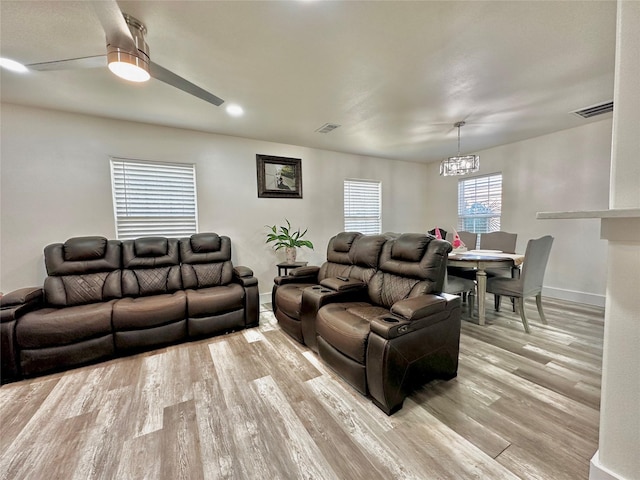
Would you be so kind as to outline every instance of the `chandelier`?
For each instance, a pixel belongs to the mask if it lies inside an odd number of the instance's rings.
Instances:
[[[462,156],[460,153],[460,128],[466,124],[463,120],[454,124],[454,127],[458,127],[458,152],[457,156],[450,157],[442,161],[440,165],[440,175],[446,176],[461,175],[477,172],[479,169],[479,155],[466,155]]]

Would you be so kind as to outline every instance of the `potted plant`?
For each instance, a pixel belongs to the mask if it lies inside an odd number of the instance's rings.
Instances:
[[[276,251],[282,248],[285,248],[285,257],[287,263],[294,263],[296,259],[296,247],[306,247],[313,249],[313,245],[311,241],[302,239],[306,234],[308,229],[306,229],[301,233],[299,227],[297,230],[293,231],[289,221],[285,218],[286,226],[266,226],[269,230],[267,237],[266,243],[275,242],[273,247]]]

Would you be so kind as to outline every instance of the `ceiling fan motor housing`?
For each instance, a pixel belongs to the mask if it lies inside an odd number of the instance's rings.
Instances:
[[[137,51],[133,52],[110,43],[107,43],[107,61],[109,64],[113,62],[123,62],[135,65],[149,73],[149,47],[145,40],[144,36],[146,32],[146,27],[139,21],[130,15],[123,13],[125,19],[134,41]]]

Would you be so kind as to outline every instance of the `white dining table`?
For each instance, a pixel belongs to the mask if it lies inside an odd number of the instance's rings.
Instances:
[[[457,252],[454,250],[448,256],[447,266],[450,266],[476,269],[476,276],[478,295],[478,321],[479,325],[485,325],[485,313],[486,279],[487,281],[486,269],[504,265],[514,266],[518,266],[522,264],[525,257],[521,254],[515,254],[503,253],[498,251],[482,250],[474,250],[462,252]]]

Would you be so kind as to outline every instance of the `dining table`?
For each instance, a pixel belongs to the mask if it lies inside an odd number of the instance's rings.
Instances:
[[[525,256],[521,254],[504,253],[497,250],[481,250],[459,251],[453,250],[448,256],[447,265],[455,267],[474,268],[476,272],[476,277],[478,297],[478,321],[479,325],[485,325],[485,308],[486,285],[487,278],[486,269],[504,266],[518,267],[523,263]]]

